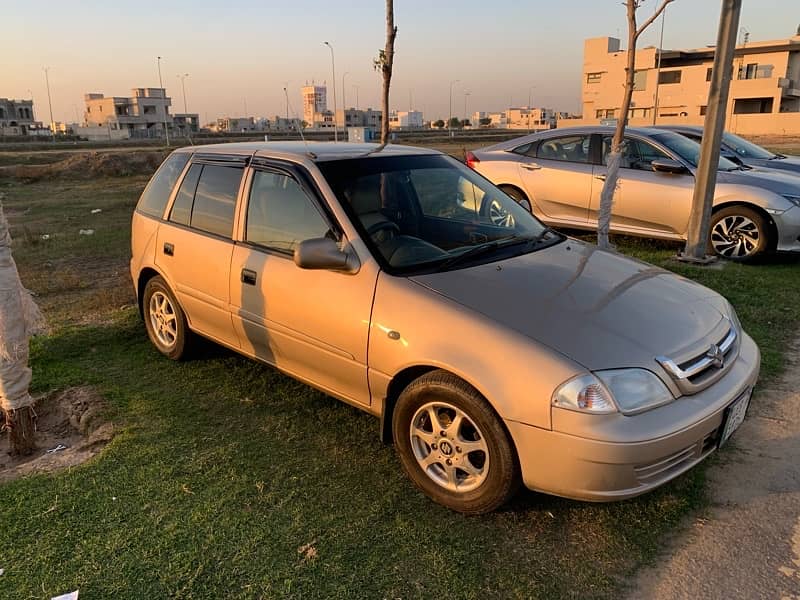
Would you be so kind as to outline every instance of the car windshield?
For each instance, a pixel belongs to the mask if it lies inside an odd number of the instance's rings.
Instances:
[[[697,142],[678,134],[670,132],[664,132],[653,135],[652,138],[666,147],[696,168],[698,164],[701,146]],[[720,156],[718,169],[728,171],[740,169],[740,167],[731,161]]]
[[[484,178],[452,158],[441,155],[414,155],[408,156],[369,157],[321,162],[318,166],[342,205],[361,232],[361,236],[385,268],[390,272],[407,274],[422,270],[447,270],[503,258],[543,247],[563,238],[549,230],[516,202]]]
[[[738,155],[745,158],[762,159],[771,159],[776,157],[776,155],[757,145],[736,135],[729,133],[723,133],[723,142],[734,151]]]

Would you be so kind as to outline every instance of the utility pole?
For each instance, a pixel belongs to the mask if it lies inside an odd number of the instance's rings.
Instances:
[[[656,71],[656,85],[654,98],[653,117],[652,123],[655,127],[657,118],[660,84],[661,62],[663,47],[663,42],[665,22],[666,8],[665,6],[661,16],[660,38],[659,42]]]
[[[705,253],[708,241],[710,218],[717,176],[721,141],[725,125],[726,110],[732,73],[737,31],[741,10],[741,0],[723,0],[711,79],[699,161],[697,170],[692,209],[689,220],[688,235],[685,251],[681,258],[688,262],[705,263]]]
[[[184,114],[188,114],[186,94],[185,87],[185,79],[189,76],[188,72],[182,75],[178,75],[181,81],[183,99],[184,109]]]
[[[336,92],[335,62],[334,57],[334,50],[331,44],[325,40],[324,45],[328,46],[331,54],[333,91],[334,97],[334,112],[333,122],[334,130],[334,142],[338,142],[338,138],[336,116],[337,109]]]
[[[44,71],[46,80],[46,85],[48,100],[50,120],[50,127],[52,136],[52,140],[55,141],[55,132],[53,115],[51,97],[49,83],[49,74],[48,76],[49,67],[44,67]]]
[[[356,93],[356,104],[355,108],[358,109],[359,109],[359,86],[357,85],[353,85],[354,88]]]
[[[453,136],[451,123],[453,118],[452,111],[452,93],[453,85],[461,80],[456,79],[451,81],[450,80],[449,99],[449,114],[447,126],[448,126],[448,130],[449,138]]]
[[[164,126],[167,147],[170,147],[169,133],[167,121],[167,113],[168,111],[166,101],[166,92],[163,84],[161,70],[160,66],[161,56],[157,56],[157,61],[159,80],[159,84],[163,94],[164,104],[164,118],[163,122]]]
[[[464,91],[464,121],[465,121],[464,125],[466,125],[466,121],[468,121],[467,104],[467,100],[470,95],[472,93],[468,91]]]

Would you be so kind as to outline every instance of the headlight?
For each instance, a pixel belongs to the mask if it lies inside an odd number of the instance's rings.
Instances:
[[[672,401],[673,396],[661,380],[650,371],[634,368],[602,371],[577,377],[566,382],[555,391],[552,401],[553,405],[565,409],[596,414],[607,414],[619,411],[625,414],[633,414],[654,408]]]
[[[799,195],[782,194],[783,197],[796,206],[800,207],[800,195]]]
[[[608,389],[621,412],[628,414],[638,413],[671,402],[674,398],[663,382],[653,373],[644,369],[621,369],[615,370],[599,371],[595,373]]]

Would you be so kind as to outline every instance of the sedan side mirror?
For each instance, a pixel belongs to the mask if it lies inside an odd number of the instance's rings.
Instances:
[[[687,170],[685,166],[676,160],[670,159],[656,159],[651,162],[652,169],[657,172],[676,174],[685,173]]]
[[[355,273],[359,270],[360,264],[356,255],[351,249],[341,250],[336,242],[329,238],[314,238],[299,242],[294,249],[294,261],[297,266],[304,269],[321,270],[330,270]]]

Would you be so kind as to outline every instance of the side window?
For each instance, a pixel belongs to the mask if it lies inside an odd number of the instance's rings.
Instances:
[[[591,162],[590,157],[590,135],[573,135],[548,139],[540,142],[536,154],[537,158],[570,162],[587,163]]]
[[[190,226],[197,229],[222,236],[231,237],[235,205],[239,187],[244,168],[212,165],[204,165],[197,186],[191,215]]]
[[[170,213],[169,220],[187,226],[190,224],[192,205],[200,174],[203,168],[201,164],[193,164],[186,175],[177,194]]]
[[[137,210],[154,217],[161,218],[172,190],[177,180],[191,156],[189,153],[182,152],[172,154],[164,161],[150,181],[139,199]]]
[[[254,175],[248,203],[245,236],[246,241],[278,250],[291,252],[299,241],[329,236],[330,227],[313,202],[295,180],[284,174],[262,171],[257,171]]]
[[[646,142],[629,138],[625,138],[623,143],[621,168],[652,171],[651,162],[656,159],[670,159],[668,155],[657,148]],[[603,164],[607,166],[612,140],[612,136],[603,136]]]

